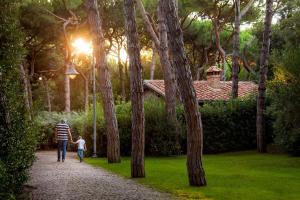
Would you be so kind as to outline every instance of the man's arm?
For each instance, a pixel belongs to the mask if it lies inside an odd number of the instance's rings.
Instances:
[[[73,142],[72,135],[69,127],[68,132],[71,142]]]
[[[86,142],[84,145],[84,150],[87,151]]]
[[[54,137],[56,142],[57,140],[57,132],[58,134],[57,129],[55,126]]]

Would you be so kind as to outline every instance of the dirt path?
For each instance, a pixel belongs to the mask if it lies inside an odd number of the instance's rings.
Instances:
[[[60,162],[56,162],[56,152],[52,151],[45,151],[36,153],[37,159],[32,168],[30,173],[31,177],[27,184],[29,186],[34,188],[30,196],[31,199],[38,200],[73,200],[118,200],[120,199],[125,200],[137,200],[150,199],[152,200],[169,199],[172,197],[167,194],[158,192],[150,188],[141,185],[132,180],[125,179],[98,168],[93,167],[84,163],[79,163],[74,153],[68,152],[66,161],[64,163]]]

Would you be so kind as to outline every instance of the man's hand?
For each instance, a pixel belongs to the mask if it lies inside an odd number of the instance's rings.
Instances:
[[[73,143],[72,135],[70,129],[68,129],[68,131],[69,137],[72,143]]]

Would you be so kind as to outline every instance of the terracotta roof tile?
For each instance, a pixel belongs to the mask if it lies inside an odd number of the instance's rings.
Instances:
[[[216,66],[212,66],[205,71],[207,72],[222,72],[222,70]]]
[[[207,81],[194,81],[194,87],[196,92],[197,100],[200,101],[222,100],[229,100],[231,97],[232,82],[230,81],[220,81],[220,87],[217,89],[213,88],[209,85]],[[239,81],[239,87],[238,94],[239,97],[243,97],[248,95],[257,93],[257,86],[255,83],[247,81]],[[164,81],[162,80],[145,80],[144,83],[145,87],[146,87],[154,91],[160,95],[164,96],[165,94]]]

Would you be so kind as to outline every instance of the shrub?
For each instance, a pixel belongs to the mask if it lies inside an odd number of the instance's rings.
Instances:
[[[250,99],[238,100],[232,100],[225,102],[217,102],[205,104],[201,110],[203,124],[204,142],[204,152],[208,153],[212,153],[253,149],[256,147],[256,102],[254,98],[248,98]],[[269,144],[272,140],[271,119],[267,116],[266,125],[266,132],[268,139]]]
[[[204,133],[204,152],[209,153],[213,153],[251,149],[256,148],[256,104],[254,98],[241,101],[239,100],[234,100],[226,102],[217,102],[205,104],[201,109]],[[181,153],[186,153],[186,145],[185,122],[183,110],[180,105],[177,110],[179,122],[176,132],[169,128],[167,121],[164,102],[160,99],[155,98],[145,101],[145,151],[146,155],[175,155]],[[92,115],[91,110],[87,113],[73,113],[68,116],[56,113],[45,113],[39,118],[41,122],[46,122],[42,127],[47,127],[46,133],[52,132],[47,137],[53,138],[53,128],[58,121],[62,118],[68,119],[74,138],[81,133],[87,142],[88,150],[87,155],[91,155],[93,142]],[[130,103],[122,103],[116,106],[116,111],[118,122],[120,138],[121,150],[122,155],[130,155],[131,149],[131,107]],[[106,140],[105,125],[101,105],[97,105],[97,153],[102,156],[106,156]],[[270,142],[272,134],[271,124],[271,120],[268,118],[267,132],[269,137]],[[48,119],[52,125],[47,124]],[[46,142],[52,139],[48,139],[43,140]]]
[[[29,123],[26,117],[26,112],[24,108],[23,95],[22,87],[19,81],[20,79],[20,75],[18,70],[21,62],[24,51],[23,46],[22,48],[24,36],[20,30],[18,22],[18,5],[19,1],[9,0],[4,0],[0,2],[0,34],[0,39],[1,43],[0,48],[0,145],[0,199],[14,199],[16,195],[15,194],[20,191],[22,185],[27,179],[27,172],[34,159],[34,154],[38,139],[36,133],[39,131],[35,128],[35,124]]]
[[[275,142],[282,146],[287,151],[291,154],[296,156],[300,156],[300,112],[299,114],[300,106],[300,81],[299,77],[300,71],[299,67],[300,63],[300,47],[297,49],[292,49],[284,52],[282,56],[277,56],[281,58],[278,60],[275,72],[275,76],[274,80],[270,84],[270,96],[272,96],[271,106],[268,111],[274,116],[275,120],[274,124]]]

